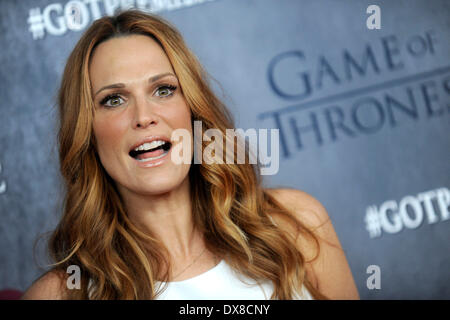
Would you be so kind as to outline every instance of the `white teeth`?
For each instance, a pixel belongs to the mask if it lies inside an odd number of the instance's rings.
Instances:
[[[165,141],[159,140],[155,140],[149,143],[145,143],[134,149],[134,151],[140,151],[149,150],[160,146],[166,143]]]

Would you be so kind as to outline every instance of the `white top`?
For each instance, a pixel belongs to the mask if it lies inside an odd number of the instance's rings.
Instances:
[[[156,298],[163,301],[165,299],[170,300],[269,300],[273,292],[273,284],[269,281],[258,284],[254,280],[238,274],[223,260],[211,269],[197,276],[181,281],[168,282],[167,288]],[[305,286],[302,286],[302,293],[294,298],[301,300],[314,300]],[[159,288],[166,283],[163,282],[156,282]]]

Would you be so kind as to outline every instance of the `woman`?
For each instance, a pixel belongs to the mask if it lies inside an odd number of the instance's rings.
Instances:
[[[65,69],[59,94],[60,127],[58,136],[61,171],[66,187],[63,217],[50,239],[49,248],[55,263],[52,269],[36,281],[23,296],[27,299],[256,299],[264,298],[281,299],[313,298],[352,299],[359,297],[345,256],[325,210],[319,202],[304,192],[288,189],[263,189],[256,164],[174,163],[171,156],[179,142],[170,139],[174,132],[183,129],[192,134],[194,121],[201,121],[203,130],[214,128],[224,133],[227,128],[233,128],[233,122],[225,107],[214,95],[208,84],[206,74],[179,34],[170,24],[159,17],[136,11],[126,11],[114,17],[105,17],[94,22],[81,38],[69,58]],[[77,265],[81,271],[81,289],[69,289],[66,285],[67,267]]]

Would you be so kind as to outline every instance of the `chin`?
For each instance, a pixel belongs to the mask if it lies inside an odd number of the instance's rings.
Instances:
[[[155,175],[151,175],[144,180],[138,179],[142,181],[135,187],[137,188],[136,193],[151,195],[155,195],[162,194],[169,192],[182,186],[188,179],[188,171],[186,174],[180,175],[171,174],[162,176],[161,174]]]

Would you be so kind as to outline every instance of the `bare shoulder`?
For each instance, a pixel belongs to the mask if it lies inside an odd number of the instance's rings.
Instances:
[[[285,188],[279,189],[265,189],[271,195],[279,202],[288,209],[291,214],[304,226],[313,233],[315,237],[319,240],[319,246],[323,246],[323,242],[336,248],[341,249],[340,244],[327,211],[323,205],[315,198],[311,195],[301,190]],[[317,244],[310,239],[312,238],[299,237],[298,231],[292,223],[292,222],[282,215],[272,214],[271,216],[278,226],[290,234],[296,239],[297,243],[307,262],[314,260],[317,256],[318,252]]]
[[[347,260],[345,254],[327,211],[320,201],[304,191],[293,189],[284,188],[282,189],[266,189],[266,191],[289,210],[293,216],[310,230],[318,240],[319,248],[315,247],[308,242],[303,240],[301,237],[297,238],[297,244],[299,249],[304,255],[306,259],[306,270],[312,277],[312,281],[316,288],[331,299],[359,299],[359,295]],[[280,227],[288,232],[295,232],[291,225],[283,217],[273,215],[272,217]]]
[[[54,271],[51,271],[46,273],[36,280],[26,291],[20,299],[27,300],[60,300],[64,299],[64,290],[66,281],[63,273]]]
[[[295,189],[285,188],[281,188],[279,189],[266,189],[267,192],[271,194],[274,198],[287,208],[294,215],[296,219],[303,223],[318,235],[323,234],[326,230],[326,223],[332,224],[325,207],[315,198],[311,195],[303,191]],[[287,227],[277,215],[272,218],[278,219],[279,222]]]

